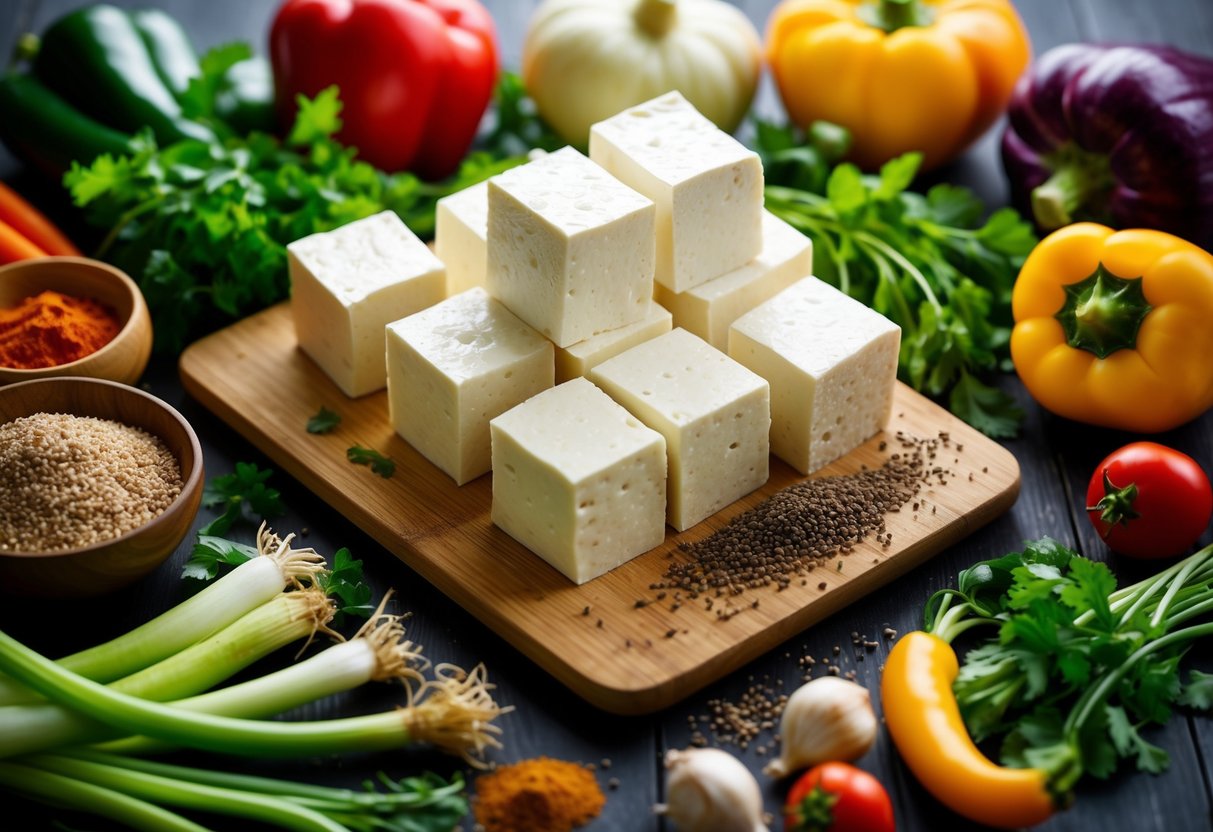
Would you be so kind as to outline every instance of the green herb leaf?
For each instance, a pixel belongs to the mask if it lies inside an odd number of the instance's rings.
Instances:
[[[273,470],[260,470],[255,463],[237,462],[233,473],[213,478],[204,489],[202,503],[207,508],[223,507],[224,513],[200,530],[200,534],[219,536],[226,534],[233,524],[242,518],[256,521],[279,516],[286,511],[279,492],[266,484]]]
[[[1202,710],[1208,710],[1213,707],[1213,674],[1207,674],[1197,670],[1192,670],[1189,674],[1189,680],[1176,701],[1181,705]]]
[[[309,418],[306,427],[307,432],[313,434],[324,434],[329,432],[336,428],[341,422],[341,417],[338,413],[322,405],[317,413]]]
[[[297,97],[298,113],[294,124],[287,138],[287,144],[294,146],[309,146],[328,139],[339,131],[342,125],[340,114],[342,107],[337,86],[329,86],[321,91],[315,98],[311,99],[301,95]]]
[[[237,42],[221,45],[208,50],[199,60],[201,74],[191,79],[180,99],[183,114],[186,118],[206,121],[214,123],[216,94],[224,81],[225,75],[231,67],[251,57],[253,53],[251,47],[246,43]]]
[[[362,561],[354,559],[348,549],[343,547],[337,550],[332,557],[329,570],[319,573],[317,577],[317,585],[331,597],[337,601],[337,622],[340,623],[340,617],[349,616],[368,618],[374,610],[371,587],[365,582]]]
[[[1016,436],[1023,417],[1023,411],[1009,394],[985,384],[969,373],[962,371],[949,396],[949,406],[953,413],[987,435],[996,438],[1010,438]]]
[[[347,449],[347,459],[354,464],[368,465],[373,472],[384,478],[391,478],[395,471],[395,463],[389,458],[377,451],[359,446],[354,446]]]
[[[192,579],[207,581],[214,579],[218,574],[221,565],[237,566],[250,559],[259,556],[255,547],[222,538],[218,536],[200,533],[183,570],[182,577]]]

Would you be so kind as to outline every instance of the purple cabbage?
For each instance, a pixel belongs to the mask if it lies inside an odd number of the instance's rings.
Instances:
[[[1070,44],[1054,48],[1039,57],[1017,85],[1009,109],[1009,124],[1002,141],[1002,156],[1015,204],[1047,231],[1076,220],[1094,220],[1119,228],[1154,228],[1173,233],[1208,249],[1213,248],[1213,60],[1164,46]]]

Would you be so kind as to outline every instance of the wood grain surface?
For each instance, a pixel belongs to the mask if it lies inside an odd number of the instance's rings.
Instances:
[[[659,581],[677,553],[677,544],[702,539],[738,514],[803,478],[774,457],[766,486],[681,534],[669,530],[663,545],[580,587],[490,523],[491,481],[489,474],[460,487],[392,431],[384,392],[353,399],[344,396],[321,369],[298,348],[289,306],[283,303],[194,343],[182,356],[179,369],[187,391],[412,568],[589,702],[615,713],[639,714],[665,708],[928,559],[1011,507],[1019,490],[1019,468],[1009,452],[899,382],[889,428],[818,474],[826,477],[880,466],[889,455],[905,451],[895,437],[946,438],[934,463],[949,473],[925,483],[920,497],[886,520],[894,543],[886,547],[867,540],[779,592],[774,585],[713,599],[660,599],[648,587]],[[387,480],[346,461],[345,450],[355,444],[376,449],[397,462],[395,474]],[[322,436],[306,433],[305,422],[324,405],[343,417],[335,430]],[[722,620],[719,610],[739,613]],[[638,609],[637,600],[656,601]]]

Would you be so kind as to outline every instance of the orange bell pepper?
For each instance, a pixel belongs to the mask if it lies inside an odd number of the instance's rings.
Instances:
[[[855,140],[849,157],[863,168],[875,169],[888,160],[911,150],[924,153],[924,170],[950,160],[984,132],[1006,108],[1016,82],[1030,59],[1030,45],[1024,25],[1009,0],[784,0],[774,10],[767,26],[767,57],[790,119],[803,128],[820,119],[847,127]]]
[[[1213,255],[1178,237],[1161,231],[1136,229],[1117,231],[1092,222],[1069,225],[1045,238],[1027,258],[1014,287],[1011,304],[1015,322],[1010,349],[1017,372],[1031,395],[1047,409],[1064,417],[1091,424],[1139,432],[1158,432],[1184,424],[1213,405]]]

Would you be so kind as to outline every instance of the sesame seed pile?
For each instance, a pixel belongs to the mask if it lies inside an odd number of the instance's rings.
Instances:
[[[0,425],[0,550],[51,552],[75,548],[121,536],[162,514],[182,490],[182,479],[177,461],[160,440],[135,427],[108,420],[64,414],[38,413]]]
[[[949,441],[946,433],[928,440],[898,433],[902,453],[893,453],[880,468],[863,470],[852,474],[809,479],[784,488],[703,540],[678,546],[686,557],[674,562],[651,588],[682,590],[692,594],[737,595],[749,589],[775,585],[782,589],[816,565],[836,555],[849,553],[853,546],[874,533],[877,542],[885,548],[891,544],[892,534],[886,531],[885,518],[916,496],[925,481],[936,479],[944,485],[949,472],[932,464],[937,449]]]

